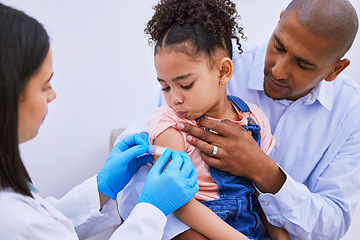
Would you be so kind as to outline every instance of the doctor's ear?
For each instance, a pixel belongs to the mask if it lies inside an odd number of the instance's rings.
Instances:
[[[219,64],[219,82],[221,85],[225,85],[231,78],[233,74],[234,70],[234,66],[233,61],[228,57],[226,57],[222,59]]]

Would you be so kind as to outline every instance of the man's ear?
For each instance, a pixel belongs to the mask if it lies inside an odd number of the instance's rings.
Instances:
[[[279,17],[278,24],[280,22],[281,18],[282,18],[285,11],[283,9],[280,14],[280,19]]]
[[[225,85],[231,78],[233,74],[234,70],[234,65],[232,60],[228,57],[224,57],[220,62],[219,65],[219,83]]]
[[[279,22],[282,17],[285,11],[286,10],[282,10],[280,14],[280,17]]]
[[[350,60],[346,58],[345,59],[341,59],[336,62],[331,71],[325,78],[326,81],[330,82],[334,80],[343,70],[349,66],[350,62]]]

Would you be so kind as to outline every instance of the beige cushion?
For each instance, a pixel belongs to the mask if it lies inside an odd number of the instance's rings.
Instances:
[[[109,148],[110,146],[110,151],[111,151],[114,145],[117,138],[125,129],[126,128],[118,128],[120,129],[115,129],[111,131],[110,139],[110,143]]]

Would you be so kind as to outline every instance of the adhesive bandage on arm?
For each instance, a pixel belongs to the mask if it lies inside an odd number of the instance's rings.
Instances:
[[[150,145],[149,148],[148,153],[152,155],[162,155],[165,151],[167,148],[160,146],[154,145]]]

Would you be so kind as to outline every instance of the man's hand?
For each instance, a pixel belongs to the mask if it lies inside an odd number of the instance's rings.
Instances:
[[[228,120],[218,121],[205,118],[200,118],[198,122],[199,127],[184,123],[177,124],[177,129],[190,134],[186,137],[188,142],[201,150],[201,157],[207,164],[234,175],[246,177],[253,181],[260,191],[274,194],[278,192],[286,180],[286,176],[272,159],[264,153],[248,131],[238,124]],[[214,149],[213,145],[217,146],[217,151],[215,156],[212,155]],[[205,130],[210,129],[211,131]]]

